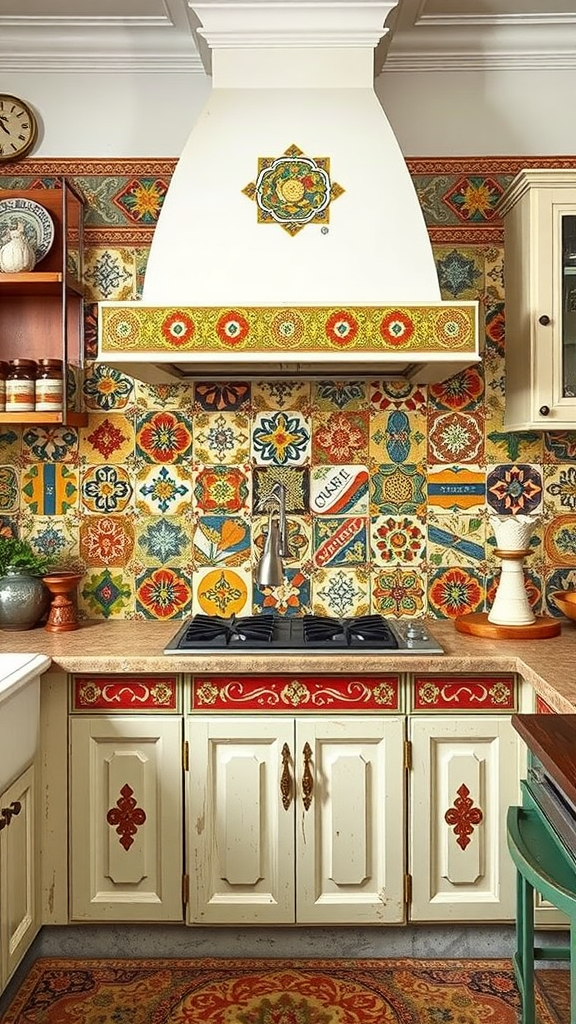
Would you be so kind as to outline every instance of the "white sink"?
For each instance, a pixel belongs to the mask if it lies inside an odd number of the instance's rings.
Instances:
[[[34,758],[38,747],[40,703],[40,676],[51,665],[51,659],[43,655],[35,654],[7,653],[1,652],[0,657],[0,792],[23,771]]]

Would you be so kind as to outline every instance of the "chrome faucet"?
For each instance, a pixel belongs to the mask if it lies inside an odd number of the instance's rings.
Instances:
[[[286,487],[280,483],[276,483],[260,504],[260,508],[265,510],[267,506],[272,505],[269,515],[268,528],[265,538],[264,549],[256,569],[256,581],[259,586],[279,586],[283,582],[284,574],[283,557],[289,557],[291,553],[289,549],[286,515]]]

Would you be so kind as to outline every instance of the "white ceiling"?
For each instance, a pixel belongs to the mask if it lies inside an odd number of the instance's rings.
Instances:
[[[0,65],[2,72],[71,71],[204,71],[194,42],[193,17],[185,0],[0,0]],[[496,69],[549,70],[576,69],[576,0],[400,0],[389,19],[389,31],[377,49],[377,71],[424,71]]]

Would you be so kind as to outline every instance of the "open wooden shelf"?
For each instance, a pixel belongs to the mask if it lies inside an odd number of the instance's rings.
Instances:
[[[68,410],[65,416],[63,412],[35,412],[22,413],[0,412],[0,424],[7,423],[30,425],[37,424],[58,424],[65,423],[72,426],[86,426],[88,421],[88,415],[84,412],[77,412]]]

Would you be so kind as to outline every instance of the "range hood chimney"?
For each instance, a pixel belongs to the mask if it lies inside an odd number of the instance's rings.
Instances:
[[[139,313],[120,322],[115,303],[101,303],[100,359],[150,381],[208,374],[292,373],[328,376],[336,373],[364,372],[438,379],[478,360],[476,308],[458,309],[464,320],[438,327],[438,305],[442,306],[432,250],[418,199],[400,148],[374,90],[374,49],[386,31],[383,23],[398,1],[360,2],[353,0],[192,0],[193,15],[198,21],[199,48],[214,82],[210,97],[192,131],[174,172],[153,237]],[[443,332],[429,362],[438,364],[430,371],[418,367],[431,336]],[[419,306],[413,318],[397,310],[408,303]],[[333,343],[330,351],[322,351],[327,335]]]

